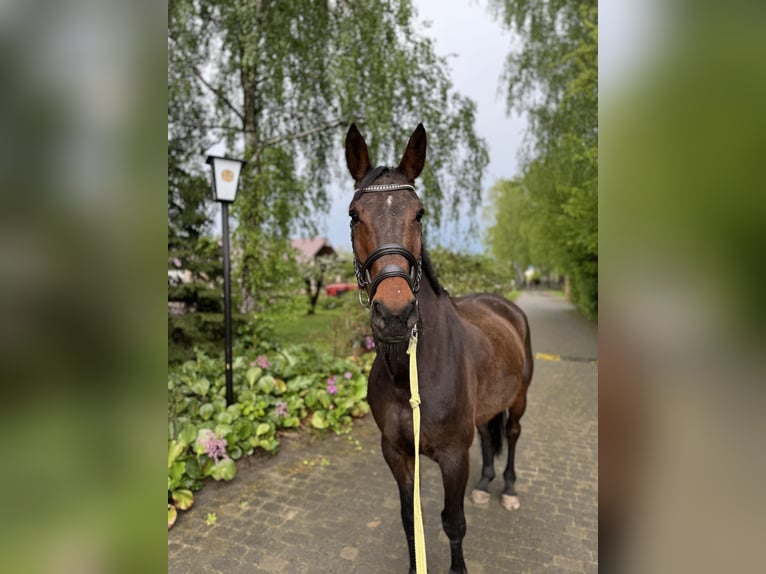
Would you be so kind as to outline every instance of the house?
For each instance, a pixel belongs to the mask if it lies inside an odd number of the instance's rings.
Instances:
[[[307,238],[290,239],[290,244],[297,252],[296,260],[300,263],[308,263],[315,262],[318,257],[327,256],[336,256],[336,252],[327,239],[323,237]]]

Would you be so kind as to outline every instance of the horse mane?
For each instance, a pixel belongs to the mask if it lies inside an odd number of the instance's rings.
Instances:
[[[437,296],[440,296],[447,293],[446,291],[439,282],[432,264],[426,250],[425,246],[423,246],[421,252],[421,264],[423,273]]]

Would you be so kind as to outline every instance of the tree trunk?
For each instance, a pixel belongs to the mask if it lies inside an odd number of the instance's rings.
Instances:
[[[315,286],[312,285],[312,278],[305,278],[307,296],[309,300],[309,309],[307,313],[309,315],[315,314],[315,309],[323,284],[323,273],[316,280]]]
[[[245,146],[245,158],[248,162],[249,173],[243,173],[244,177],[242,183],[244,188],[258,173],[260,165],[257,157],[259,148],[258,127],[257,80],[257,69],[240,65],[240,78],[244,107],[242,117],[242,124]],[[242,307],[244,312],[253,311],[257,305],[256,297],[252,291],[250,279],[251,273],[251,258],[245,257],[242,263]],[[248,186],[247,194],[243,193],[252,204],[257,206],[259,201],[257,186]],[[257,229],[261,223],[257,218],[247,223]],[[239,50],[240,62],[244,61],[244,49],[240,45]],[[257,217],[258,210],[254,210]]]

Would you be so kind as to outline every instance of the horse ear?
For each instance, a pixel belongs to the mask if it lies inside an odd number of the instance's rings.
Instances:
[[[399,170],[403,172],[410,181],[414,181],[420,174],[424,166],[426,157],[427,139],[426,132],[421,122],[416,128],[410,138],[406,149],[399,166]]]
[[[370,171],[371,167],[369,159],[367,145],[362,135],[359,131],[355,123],[352,123],[346,135],[346,148],[345,152],[347,165],[349,171],[352,177],[358,182]]]

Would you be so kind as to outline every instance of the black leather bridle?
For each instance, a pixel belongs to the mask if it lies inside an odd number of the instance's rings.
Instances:
[[[354,252],[354,272],[358,282],[360,303],[365,307],[369,307],[381,282],[388,278],[399,277],[406,280],[413,294],[418,294],[422,273],[422,258],[416,258],[409,250],[398,244],[384,244],[371,252],[363,264],[356,258],[356,250],[354,244],[354,234],[352,229],[351,236],[352,248]],[[409,272],[405,272],[399,265],[386,265],[373,279],[370,272],[372,266],[377,259],[389,255],[396,255],[404,257],[409,263],[410,267]],[[354,191],[364,193],[380,191],[389,191],[410,190],[414,192],[415,188],[411,185],[405,184],[382,184],[368,186]],[[366,286],[370,287],[369,294],[365,301],[364,296]]]

